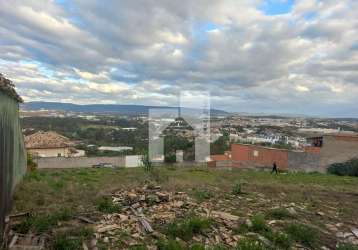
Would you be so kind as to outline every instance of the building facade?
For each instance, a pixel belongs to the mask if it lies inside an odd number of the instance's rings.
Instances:
[[[40,131],[25,137],[25,143],[27,151],[35,157],[71,157],[76,155],[77,151],[73,148],[74,144],[66,137],[52,131],[48,132]]]

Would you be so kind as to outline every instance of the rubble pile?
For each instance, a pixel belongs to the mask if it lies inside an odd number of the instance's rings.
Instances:
[[[104,215],[100,222],[95,226],[96,235],[97,239],[101,239],[105,242],[115,242],[119,240],[124,241],[127,246],[135,245],[141,242],[148,244],[148,239],[166,239],[166,235],[162,234],[158,228],[172,222],[176,219],[185,218],[190,214],[194,214],[201,217],[210,218],[215,221],[206,235],[197,234],[193,238],[193,242],[201,243],[207,245],[214,245],[219,243],[223,243],[229,246],[235,246],[240,239],[241,236],[233,234],[233,229],[236,228],[239,222],[239,217],[225,212],[211,210],[211,203],[197,203],[184,192],[174,192],[176,193],[162,191],[160,186],[144,186],[143,188],[130,190],[131,191],[120,190],[111,195],[113,203],[123,207],[122,212],[118,213]],[[127,237],[122,237],[122,239],[118,239],[117,234],[126,232]]]

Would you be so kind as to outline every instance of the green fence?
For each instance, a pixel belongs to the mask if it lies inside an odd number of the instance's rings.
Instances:
[[[13,192],[16,184],[19,182],[26,171],[26,151],[24,147],[24,143],[19,118],[19,105],[17,100],[1,91],[0,88],[0,234],[1,232],[0,243],[2,239],[4,228],[4,221],[5,217],[10,211]]]

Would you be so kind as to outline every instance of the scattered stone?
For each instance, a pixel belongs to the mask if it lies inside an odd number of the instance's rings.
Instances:
[[[239,220],[239,217],[228,213],[216,211],[212,211],[212,215],[215,217],[218,217],[224,220],[231,220],[235,221]]]
[[[296,210],[292,207],[288,207],[290,208],[287,208],[288,212],[292,215],[297,215],[297,214]]]
[[[355,236],[356,237],[358,238],[358,228],[353,229],[351,230],[352,232]]]
[[[325,217],[325,213],[318,211],[316,214],[323,217],[324,215]]]

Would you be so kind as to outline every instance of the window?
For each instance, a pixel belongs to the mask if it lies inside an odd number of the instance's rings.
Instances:
[[[253,151],[253,156],[256,157],[260,156],[259,155],[259,152],[256,150]]]

